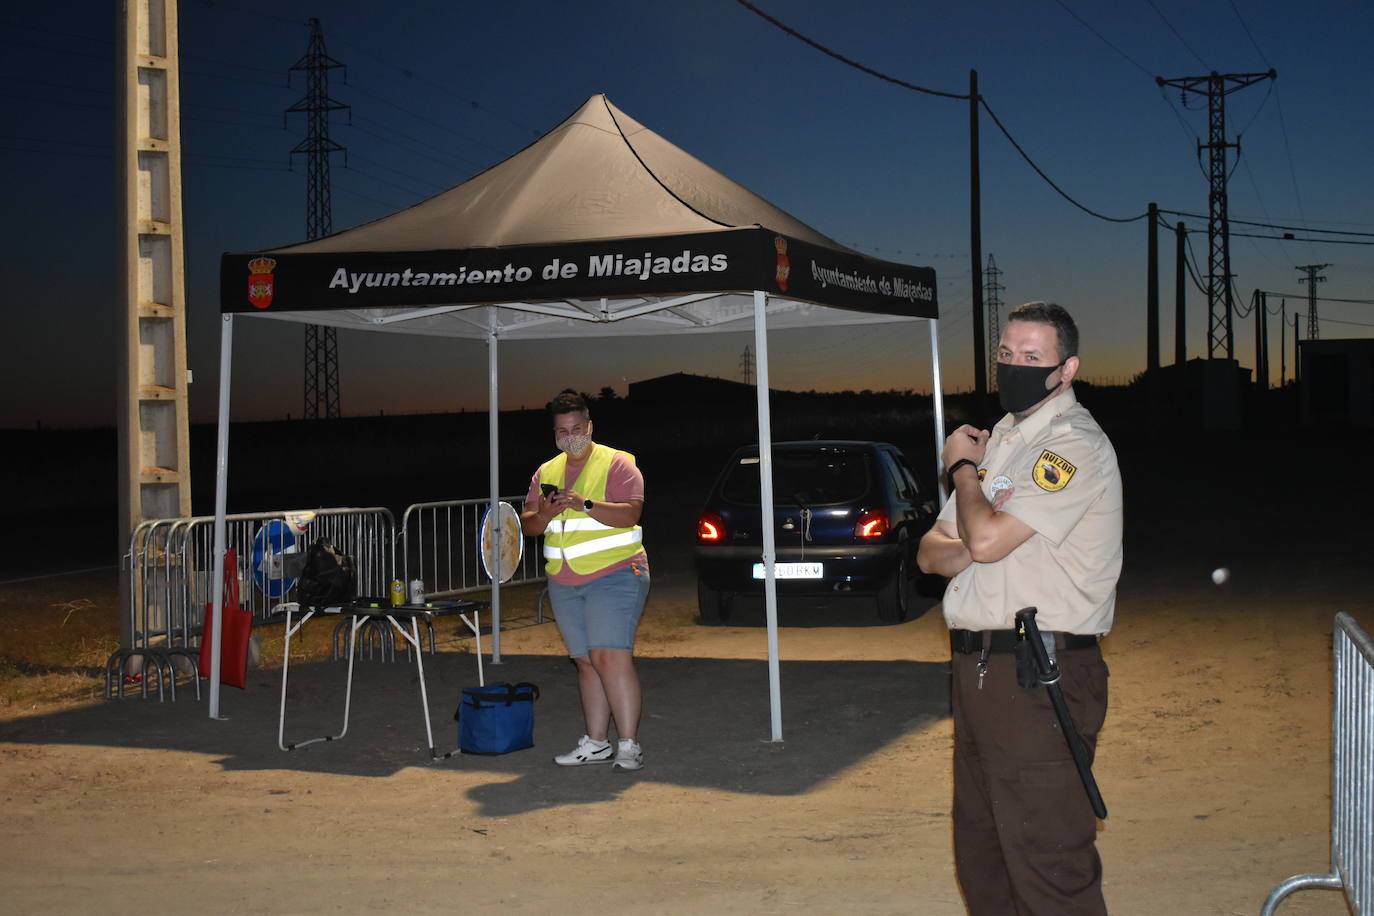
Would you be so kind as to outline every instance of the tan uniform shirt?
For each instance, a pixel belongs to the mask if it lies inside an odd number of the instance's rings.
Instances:
[[[1102,429],[1069,389],[1014,426],[1009,414],[994,427],[979,474],[982,489],[996,511],[1007,512],[1036,531],[1001,561],[971,564],[951,579],[943,600],[944,615],[949,627],[976,630],[1014,628],[1014,612],[1028,606],[1038,607],[1037,622],[1041,630],[1104,635],[1112,626],[1116,587],[1122,564],[1123,509],[1121,480],[1115,451]],[[955,524],[956,502],[952,495],[938,518]]]

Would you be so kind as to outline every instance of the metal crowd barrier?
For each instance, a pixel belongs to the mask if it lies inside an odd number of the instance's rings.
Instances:
[[[1336,616],[1334,633],[1332,759],[1331,874],[1297,875],[1276,885],[1264,904],[1260,916],[1271,916],[1285,897],[1297,890],[1310,887],[1343,888],[1349,906],[1356,916],[1374,915],[1374,640],[1344,611]]]
[[[124,561],[129,571],[128,619],[123,630],[128,643],[111,655],[106,667],[106,696],[124,695],[126,669],[132,669],[146,698],[150,676],[157,675],[159,699],[166,684],[176,699],[176,668],[190,668],[199,698],[198,655],[206,604],[213,599],[213,552],[214,516],[148,520],[134,529]],[[385,595],[395,574],[395,521],[388,508],[370,507],[234,514],[226,517],[225,546],[236,550],[241,607],[251,611],[256,624],[270,620],[283,602],[288,602],[307,547],[322,536],[356,561],[359,594]]]
[[[480,540],[482,521],[490,504],[487,498],[413,504],[406,509],[401,522],[402,564],[407,579],[422,579],[427,597],[446,598],[489,588],[491,583],[482,562]],[[525,535],[522,561],[507,586],[546,581],[540,537]],[[523,495],[500,497],[501,501],[512,504],[517,513],[522,509]],[[538,617],[542,623],[542,600]]]

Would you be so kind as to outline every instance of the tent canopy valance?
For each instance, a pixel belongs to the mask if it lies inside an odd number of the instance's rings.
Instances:
[[[745,319],[757,289],[778,300],[840,309],[849,314],[825,315],[822,309],[796,310],[797,326],[938,317],[934,270],[873,259],[839,244],[651,132],[599,95],[529,147],[471,179],[405,210],[327,237],[271,250],[224,254],[221,266],[221,310],[316,323],[387,327],[403,320],[406,332],[477,337],[493,326],[491,314],[463,315],[477,307],[499,307],[569,322],[502,316],[499,323],[533,337],[690,332]],[[374,309],[404,309],[409,315],[378,316]],[[348,313],[327,320],[324,310]]]

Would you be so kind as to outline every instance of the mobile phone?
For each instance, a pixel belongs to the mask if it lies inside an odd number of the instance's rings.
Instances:
[[[545,499],[552,497],[558,490],[558,486],[548,483],[540,483],[542,494]]]

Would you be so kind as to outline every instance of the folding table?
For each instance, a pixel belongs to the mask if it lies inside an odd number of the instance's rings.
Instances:
[[[386,621],[393,631],[399,633],[413,649],[419,683],[423,719],[431,758],[437,758],[430,719],[423,663],[423,648],[419,628],[421,619],[432,630],[432,620],[437,608],[418,605],[413,606],[379,607],[372,599],[360,599],[348,605],[336,608],[309,608],[293,623],[293,612],[299,611],[299,605],[285,604],[282,608],[286,615],[278,737],[279,748],[288,751],[315,743],[342,739],[348,731],[357,631],[371,622]],[[285,711],[288,685],[290,641],[293,635],[319,611],[342,614],[349,617],[348,663],[343,721],[339,734],[316,737],[287,744],[284,739]],[[470,628],[478,629],[477,612],[482,605],[472,601],[474,619],[469,620],[466,613],[458,614]]]

